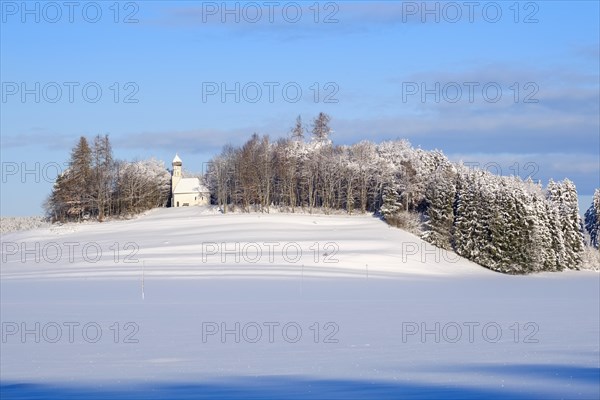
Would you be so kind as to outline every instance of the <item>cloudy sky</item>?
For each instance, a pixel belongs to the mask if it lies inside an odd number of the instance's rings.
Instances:
[[[1,215],[41,215],[41,204],[49,193],[57,170],[63,167],[79,135],[110,134],[116,159],[160,158],[168,164],[177,151],[188,170],[201,171],[202,165],[227,144],[242,144],[254,131],[274,138],[287,135],[297,115],[308,122],[321,110],[331,115],[335,144],[349,144],[365,139],[376,141],[404,138],[425,149],[440,149],[453,160],[471,163],[505,175],[514,174],[541,180],[571,178],[582,196],[589,196],[600,184],[599,3],[595,1],[491,2],[306,2],[172,2],[148,1],[126,2],[1,2],[1,146],[2,172]]]

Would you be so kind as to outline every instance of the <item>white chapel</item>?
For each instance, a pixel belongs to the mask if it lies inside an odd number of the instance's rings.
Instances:
[[[208,205],[210,202],[210,192],[201,182],[199,178],[195,177],[191,178],[182,178],[182,159],[176,154],[172,162],[173,171],[172,174],[172,180],[171,207],[178,207],[198,205]]]

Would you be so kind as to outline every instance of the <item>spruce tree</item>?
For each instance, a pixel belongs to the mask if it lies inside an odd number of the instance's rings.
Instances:
[[[92,165],[93,169],[92,180],[92,186],[91,191],[96,213],[99,221],[103,221],[106,213],[110,211],[111,192],[112,188],[114,167],[112,153],[112,149],[108,135],[103,136],[97,135],[94,140],[94,144],[92,150]]]
[[[564,264],[564,268],[579,269],[582,263],[582,258],[584,247],[583,233],[581,229],[581,219],[579,215],[579,211],[576,187],[570,180],[566,179],[562,182],[558,183],[551,181],[548,186],[548,197],[553,203],[557,205],[560,222],[560,229],[562,233],[564,244],[564,258],[561,260]]]
[[[552,255],[554,258],[555,271],[561,271],[566,268],[567,250],[565,244],[564,236],[562,228],[562,222],[559,207],[556,203],[547,200],[546,205],[547,214],[549,218],[549,229],[551,233],[552,241]],[[551,257],[548,262],[552,262]]]
[[[590,245],[595,248],[599,249],[600,233],[600,189],[596,189],[594,193],[593,200],[591,205],[585,214],[585,227],[590,236]]]
[[[79,211],[79,219],[85,214],[89,213],[91,207],[90,196],[90,179],[92,175],[92,153],[86,138],[82,136],[72,152],[71,159],[69,163],[69,177],[73,180],[72,189],[75,193],[75,197],[77,200],[77,207]]]
[[[481,198],[477,175],[481,171],[462,171],[458,176],[456,197],[455,202],[455,219],[453,235],[453,243],[454,249],[457,253],[466,258],[477,262],[481,259],[480,246],[481,242],[478,236],[483,230],[480,219],[483,213],[480,207],[480,200]]]
[[[456,195],[456,187],[455,182],[456,171],[452,165],[447,163],[439,166],[437,171],[431,178],[425,190],[426,213],[426,219],[425,224],[427,231],[422,235],[423,239],[439,247],[446,249],[451,249],[452,230],[454,222],[454,202]]]
[[[550,216],[548,212],[546,200],[536,193],[532,197],[532,206],[534,215],[533,222],[533,230],[531,243],[530,256],[532,264],[531,269],[534,271],[553,271],[557,270],[557,265],[556,261],[557,257],[555,249],[553,247],[553,241],[551,229]]]
[[[304,133],[305,129],[300,115],[298,115],[295,125],[291,130],[291,134],[292,140],[296,141],[301,142],[304,140]]]
[[[489,225],[490,239],[483,249],[489,259],[490,265],[493,269],[506,273],[513,272],[518,268],[513,265],[514,253],[518,251],[518,244],[516,238],[516,228],[515,223],[517,222],[516,207],[511,191],[512,188],[507,188],[506,180],[499,180],[494,188],[494,196],[488,204],[490,211]]]
[[[331,118],[327,113],[320,112],[313,122],[313,130],[312,128],[313,139],[317,142],[326,142],[329,138],[330,134],[333,132],[329,125]]]
[[[51,194],[47,202],[47,211],[55,220],[62,221],[70,219],[75,219],[79,220],[90,211],[91,207],[89,194],[91,173],[91,150],[85,137],[81,137],[76,145],[72,150],[68,168],[57,177]]]
[[[385,220],[392,220],[402,209],[402,205],[400,201],[399,187],[396,183],[392,182],[385,185],[383,190],[383,194],[382,198],[383,204],[380,211]]]

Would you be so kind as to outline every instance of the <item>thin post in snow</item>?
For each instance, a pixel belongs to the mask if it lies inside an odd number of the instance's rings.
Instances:
[[[145,290],[144,292],[145,286],[144,288],[145,284],[145,261],[143,261],[142,266],[142,281],[141,290],[142,300],[145,300]]]

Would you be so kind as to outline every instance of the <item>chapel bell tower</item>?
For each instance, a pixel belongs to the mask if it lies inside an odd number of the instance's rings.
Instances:
[[[172,162],[173,171],[172,176],[172,193],[174,193],[174,191],[177,185],[182,178],[182,161],[177,154],[176,154]]]

